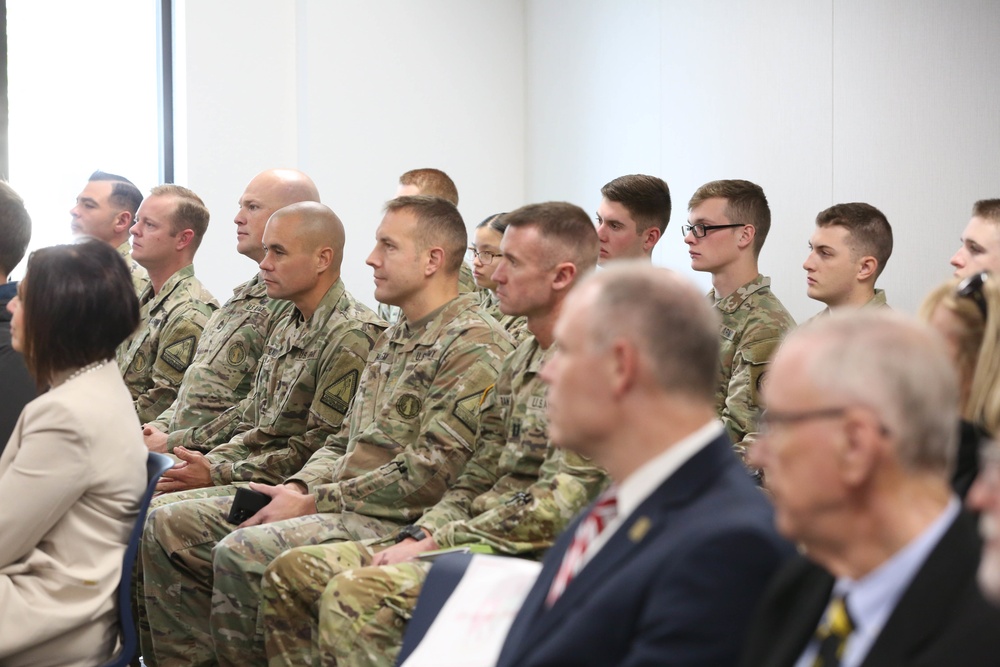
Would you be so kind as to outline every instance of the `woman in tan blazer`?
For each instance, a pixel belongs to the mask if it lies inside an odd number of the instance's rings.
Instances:
[[[138,325],[138,304],[127,267],[113,248],[93,239],[76,244],[43,249],[32,254],[17,297],[10,302],[13,347],[22,352],[42,394],[25,407],[0,459],[0,665],[7,667],[57,665],[98,665],[108,659],[115,648],[117,632],[115,594],[121,575],[122,556],[146,481],[146,451],[132,401],[113,360],[115,349]]]

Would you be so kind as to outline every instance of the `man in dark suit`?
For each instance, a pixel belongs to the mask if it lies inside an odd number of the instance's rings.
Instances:
[[[955,452],[958,389],[947,353],[933,334],[900,316],[887,312],[858,312],[825,318],[791,334],[775,357],[764,393],[767,406],[762,436],[754,446],[751,461],[762,468],[776,508],[779,532],[798,542],[805,556],[794,559],[773,581],[751,627],[741,664],[748,667],[836,666],[847,667],[994,665],[1000,661],[1000,611],[989,607],[975,585],[980,547],[973,524],[949,488],[949,472]]]
[[[685,665],[721,666],[735,664],[747,623],[768,578],[792,551],[773,529],[771,509],[733,453],[731,442],[715,416],[714,399],[718,369],[718,318],[698,290],[670,271],[626,262],[591,276],[569,296],[555,331],[557,350],[541,373],[549,388],[547,400],[552,442],[590,458],[605,467],[617,484],[571,525],[547,555],[542,571],[510,629],[499,660],[499,667]]]

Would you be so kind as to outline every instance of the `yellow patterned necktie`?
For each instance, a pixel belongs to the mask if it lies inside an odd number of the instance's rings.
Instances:
[[[839,667],[847,639],[855,628],[846,607],[844,596],[836,596],[831,600],[823,621],[817,629],[815,637],[819,642],[819,650],[816,657],[811,667]]]

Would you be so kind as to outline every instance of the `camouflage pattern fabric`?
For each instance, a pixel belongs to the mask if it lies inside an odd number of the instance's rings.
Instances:
[[[214,484],[224,485],[239,481],[278,483],[299,469],[330,435],[339,429],[353,399],[369,353],[384,327],[371,310],[354,299],[346,290],[342,281],[338,280],[329,289],[307,321],[296,308],[277,324],[261,358],[253,392],[241,405],[241,422],[230,440],[213,448],[207,455]]]
[[[131,242],[127,240],[115,249],[125,261],[129,269],[134,287],[137,295],[141,295],[149,283],[148,272],[134,260],[131,255]]]
[[[140,422],[146,423],[155,419],[173,403],[185,372],[191,363],[205,324],[218,306],[217,302],[194,276],[193,265],[188,265],[177,272],[165,282],[158,294],[154,295],[150,283],[140,296],[140,324],[136,331],[117,348],[116,355],[119,368],[134,400]]]
[[[506,331],[513,341],[515,346],[519,346],[527,338],[532,335],[527,328],[527,320],[524,316],[505,315],[499,308],[499,302],[494,292],[487,290],[481,290],[482,297],[481,304],[484,310],[497,320]]]
[[[795,327],[794,319],[770,290],[770,279],[761,274],[725,298],[717,299],[713,289],[708,296],[722,316],[719,382],[716,398],[717,412],[734,444],[734,448],[745,461],[747,448],[754,439],[761,408],[760,397],[770,360],[785,334]]]
[[[341,428],[295,477],[315,491],[325,488],[327,502],[319,501],[319,514],[234,531],[222,518],[229,507],[210,500],[176,503],[151,513],[142,546],[146,606],[154,633],[151,647],[143,646],[144,654],[153,653],[156,664],[198,664],[218,658],[221,664],[235,664],[229,652],[260,657],[262,638],[257,621],[260,580],[268,563],[291,546],[373,539],[387,535],[437,501],[461,470],[471,451],[478,422],[478,405],[483,391],[494,382],[502,358],[512,349],[503,332],[466,297],[459,297],[417,323],[402,322],[385,332],[371,352],[350,411]],[[329,499],[335,497],[342,501],[335,511]]]
[[[155,428],[172,435],[179,431],[207,423],[241,402],[250,392],[259,360],[263,353],[265,344],[277,323],[292,307],[291,301],[271,299],[266,295],[266,285],[256,276],[234,289],[233,297],[211,316],[203,332],[193,361],[186,371],[175,402],[152,423]],[[168,451],[181,441],[176,435],[173,445],[168,438]]]
[[[416,522],[443,548],[482,543],[501,553],[539,559],[574,516],[594,499],[608,482],[604,471],[576,454],[552,447],[548,439],[545,412],[546,388],[538,374],[553,350],[542,351],[534,337],[529,337],[504,363],[493,390],[486,394],[482,406],[477,451],[454,486]],[[292,549],[270,565],[265,574],[261,597],[266,649],[270,665],[319,664],[392,664],[427,570],[420,562],[345,571],[372,563],[366,545],[344,544]]]

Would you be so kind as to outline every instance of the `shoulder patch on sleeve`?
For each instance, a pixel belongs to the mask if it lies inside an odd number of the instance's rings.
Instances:
[[[161,359],[171,367],[180,372],[184,372],[191,362],[195,351],[196,343],[195,336],[191,335],[176,342],[166,347],[161,355]]]
[[[480,403],[484,395],[484,392],[476,392],[458,400],[453,411],[453,415],[457,418],[473,433],[477,431]]]
[[[323,392],[321,398],[321,403],[327,406],[345,416],[356,391],[359,381],[359,371],[355,369],[350,371],[329,385]]]

